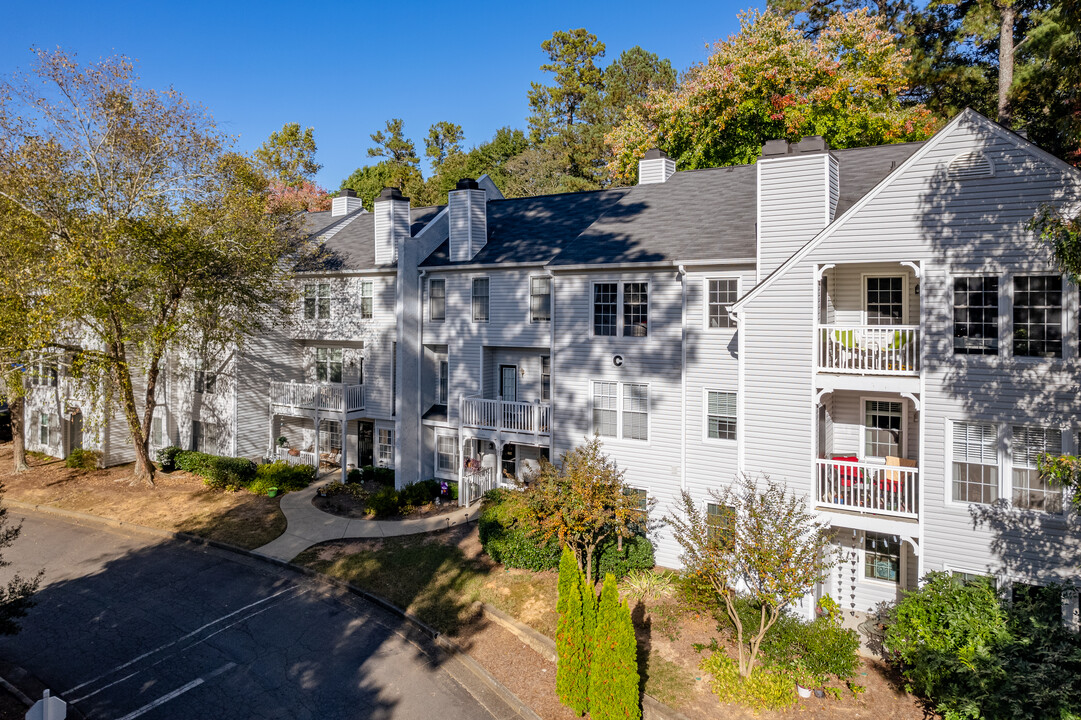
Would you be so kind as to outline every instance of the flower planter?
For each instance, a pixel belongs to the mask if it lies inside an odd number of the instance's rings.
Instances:
[[[797,692],[800,698],[804,698],[805,699],[811,697],[812,693],[812,690],[797,683],[796,686]]]

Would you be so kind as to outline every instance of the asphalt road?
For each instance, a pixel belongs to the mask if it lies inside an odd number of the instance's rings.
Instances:
[[[223,551],[74,524],[59,518],[11,510],[12,518],[25,517],[22,535],[3,557],[13,563],[0,577],[5,582],[14,570],[27,575],[45,567],[45,582],[20,634],[0,639],[0,658],[29,670],[90,719],[311,718],[392,718],[485,719],[493,717],[465,688],[402,633],[402,620],[347,593],[326,589],[301,576]]]

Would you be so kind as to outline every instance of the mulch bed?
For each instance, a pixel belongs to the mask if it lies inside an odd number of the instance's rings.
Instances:
[[[363,499],[344,493],[325,496],[315,495],[312,501],[313,505],[318,509],[329,514],[352,519],[368,518],[372,517],[365,512],[366,505]],[[413,519],[438,516],[452,513],[460,508],[455,500],[444,500],[439,506],[433,502],[425,505],[416,507],[409,514],[401,514],[379,519],[392,520]],[[379,483],[369,481],[361,484],[364,492],[370,494],[376,492],[384,486]]]

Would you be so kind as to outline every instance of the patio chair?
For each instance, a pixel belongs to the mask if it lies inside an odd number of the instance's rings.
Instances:
[[[882,509],[906,511],[903,487],[905,479],[908,473],[898,470],[886,470],[879,475],[878,483],[881,497],[885,505]],[[917,461],[893,456],[886,456],[885,463],[887,467],[917,468]]]

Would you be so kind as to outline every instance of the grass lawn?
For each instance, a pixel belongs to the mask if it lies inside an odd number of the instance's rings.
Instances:
[[[37,454],[28,457],[29,472],[12,475],[12,444],[0,444],[0,479],[8,499],[87,513],[150,527],[189,533],[251,549],[266,544],[284,532],[287,523],[279,507],[280,498],[269,498],[244,491],[232,493],[209,489],[203,484],[202,479],[184,472],[158,473],[154,489],[132,477],[132,464],[99,470],[81,470],[66,468],[62,461]]]

